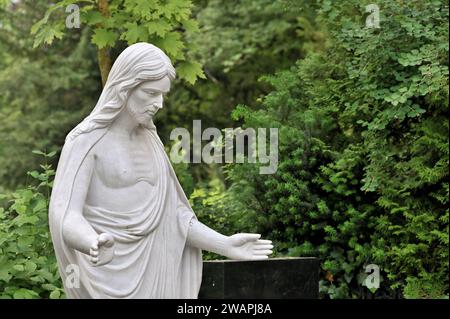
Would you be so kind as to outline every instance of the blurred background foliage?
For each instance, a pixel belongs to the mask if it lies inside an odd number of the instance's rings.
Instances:
[[[366,6],[372,1],[243,0],[239,1],[197,0],[184,2],[191,7],[191,18],[197,26],[181,33],[189,59],[201,65],[205,79],[193,68],[191,76],[197,81],[176,80],[161,113],[157,114],[155,122],[168,152],[173,142],[169,138],[171,129],[185,126],[191,133],[193,119],[202,119],[202,127],[277,127],[279,131],[279,170],[273,175],[259,175],[259,164],[173,164],[178,176],[199,220],[227,236],[237,232],[258,232],[274,241],[277,256],[318,256],[321,262],[320,286],[322,298],[448,298],[448,194],[448,4],[443,1],[411,1],[379,0],[380,28],[368,28]],[[66,134],[93,109],[102,87],[98,59],[98,38],[93,24],[65,31],[65,36],[33,49],[36,38],[30,34],[31,27],[42,18],[50,7],[50,1],[2,1],[0,16],[0,194],[0,296],[7,298],[64,298],[48,234],[46,210],[53,172]],[[368,263],[380,266],[381,281],[379,289],[368,289],[364,283]],[[131,40],[126,38],[109,43],[108,52],[113,59]],[[31,151],[36,149],[42,150],[43,160]],[[123,3],[136,6],[141,0],[132,0]],[[205,252],[204,259],[221,258]],[[137,16],[136,25],[144,23]]]

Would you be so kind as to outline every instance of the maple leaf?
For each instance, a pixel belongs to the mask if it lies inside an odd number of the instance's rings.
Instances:
[[[164,37],[155,39],[155,45],[161,48],[162,49],[173,58],[176,60],[178,59],[182,59],[184,56],[182,49],[184,48],[184,44],[181,40],[181,36],[179,33],[171,32]]]
[[[146,27],[142,25],[139,25],[135,22],[131,23],[127,23],[125,26],[128,30],[122,34],[120,38],[121,39],[123,39],[127,41],[129,45],[135,43],[139,41],[144,41],[145,43],[148,39],[148,32]]]
[[[190,1],[182,0],[169,0],[165,5],[161,6],[159,12],[169,19],[174,18],[178,21],[184,20],[188,19],[191,13],[191,7],[192,3]]]
[[[92,37],[92,43],[96,44],[100,49],[107,46],[113,47],[118,36],[115,32],[102,28],[97,28],[99,29],[95,29],[94,34]]]
[[[189,20],[182,21],[182,24],[186,31],[188,32],[192,32],[192,33],[200,31],[199,30],[199,26],[197,21],[191,19],[187,19]]]
[[[155,34],[162,38],[170,31],[172,27],[171,24],[165,19],[163,18],[157,21],[151,21],[146,23],[146,25],[147,29],[150,34]]]
[[[206,78],[203,72],[201,64],[197,62],[193,61],[194,62],[187,61],[183,61],[178,64],[178,65],[176,69],[179,76],[187,81],[188,83],[193,84],[196,82],[197,78]]]
[[[61,39],[63,39],[62,38],[64,34],[61,30],[61,26],[55,25],[57,26],[45,25],[39,29],[36,34],[35,39],[33,46],[33,48],[39,47],[38,46],[43,43],[51,45],[54,39],[54,38]]]
[[[150,19],[155,11],[158,7],[159,5],[157,0],[126,0],[125,5],[126,11],[130,12],[134,15],[138,17],[142,17],[148,19]]]

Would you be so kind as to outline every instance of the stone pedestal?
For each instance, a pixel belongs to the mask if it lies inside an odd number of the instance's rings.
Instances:
[[[274,258],[269,260],[259,261],[237,261],[227,260],[203,261],[203,275],[201,288],[199,294],[199,299],[224,298],[239,298],[250,299],[254,298],[295,299],[299,298],[304,299],[311,299],[318,298],[319,282],[319,262],[317,258]]]

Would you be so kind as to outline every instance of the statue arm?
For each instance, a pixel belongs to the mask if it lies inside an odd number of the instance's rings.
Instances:
[[[99,235],[96,232],[83,215],[83,209],[91,179],[94,165],[94,160],[93,155],[88,154],[81,165],[74,181],[72,194],[66,215],[64,216],[63,227],[62,231],[64,240],[68,246],[85,254],[90,254],[90,250],[92,245]]]
[[[259,234],[238,233],[231,236],[225,236],[217,232],[200,222],[196,218],[192,218],[189,224],[187,243],[190,246],[213,252],[231,259],[242,260],[260,260],[267,259],[272,252],[273,247],[270,240],[261,240]]]
[[[219,255],[226,256],[227,245],[228,237],[221,234],[213,230],[197,220],[195,217],[190,220],[187,239],[187,243],[189,246],[198,248],[219,254]]]

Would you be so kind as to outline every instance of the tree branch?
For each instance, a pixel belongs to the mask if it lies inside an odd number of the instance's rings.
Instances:
[[[103,47],[105,48],[98,49],[97,54],[98,59],[98,63],[101,75],[102,81],[102,85],[104,86],[107,80],[109,72],[110,72],[112,65],[112,63],[108,48],[109,47]],[[109,7],[108,0],[99,0],[98,3],[98,7],[101,14],[106,17],[109,16]]]

